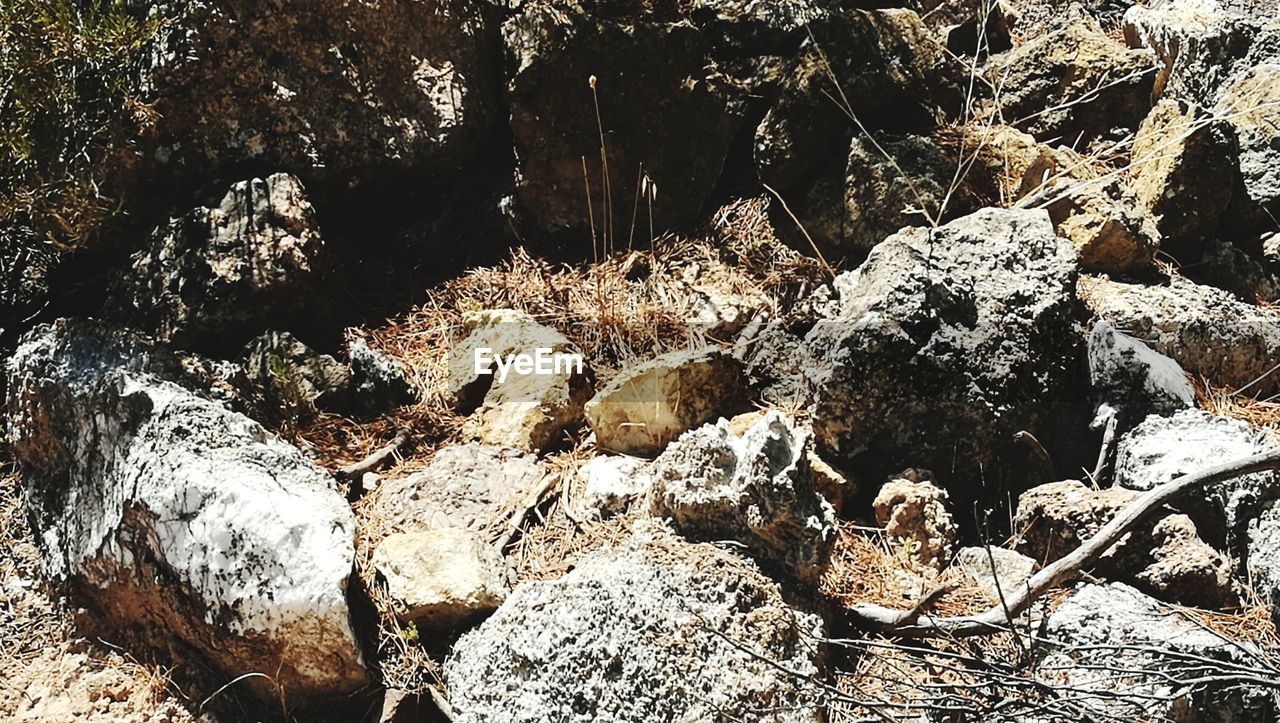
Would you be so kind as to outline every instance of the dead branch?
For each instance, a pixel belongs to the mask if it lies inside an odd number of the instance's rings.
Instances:
[[[410,435],[409,430],[405,428],[398,431],[393,441],[361,460],[341,468],[335,473],[339,480],[348,480],[357,478],[368,472],[378,469],[399,452],[401,448],[407,444]]]
[[[512,541],[523,525],[526,518],[543,500],[545,496],[560,478],[560,474],[552,472],[545,475],[536,487],[528,493],[521,504],[508,519],[506,529],[495,543],[495,548],[502,553]]]
[[[1012,619],[1027,609],[1034,601],[1053,588],[1096,561],[1121,538],[1165,505],[1188,491],[1255,472],[1280,469],[1280,451],[1247,458],[1186,475],[1145,492],[1123,509],[1094,535],[1073,551],[1043,569],[1010,594],[1004,602],[976,615],[937,618],[922,612],[917,621],[904,621],[903,611],[874,604],[858,604],[847,610],[852,622],[866,628],[902,637],[961,637],[987,634],[1009,630]]]

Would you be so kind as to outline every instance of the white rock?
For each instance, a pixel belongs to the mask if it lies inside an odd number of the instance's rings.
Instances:
[[[478,533],[460,528],[442,528],[419,532],[393,534],[384,539],[374,551],[372,563],[385,581],[401,619],[434,630],[447,630],[471,621],[496,609],[506,597],[509,590],[506,566],[500,554]]]
[[[611,455],[601,455],[592,458],[579,469],[578,473],[585,483],[578,501],[580,505],[600,517],[605,518],[624,513],[633,501],[647,493],[652,484],[649,468],[650,462],[641,458]]]

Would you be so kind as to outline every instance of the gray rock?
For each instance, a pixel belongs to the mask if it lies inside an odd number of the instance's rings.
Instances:
[[[657,523],[638,524],[632,538],[589,556],[562,579],[521,584],[494,615],[458,641],[444,667],[454,719],[462,723],[489,721],[532,723],[608,721],[635,723],[662,720],[684,722],[733,720],[818,723],[824,719],[816,690],[802,676],[822,676],[823,662],[818,637],[824,628],[819,617],[788,605],[781,587],[761,574],[757,566],[715,546],[682,541]]]
[[[839,299],[806,338],[827,371],[813,374],[817,401],[813,414],[814,433],[823,455],[838,463],[863,454],[888,472],[912,465],[976,476],[983,465],[988,477],[1002,465],[993,464],[1018,431],[1038,432],[1051,400],[1073,376],[1079,338],[1072,321],[1077,256],[1070,243],[1056,235],[1045,211],[985,209],[932,231],[920,228],[905,229],[876,247],[861,268],[841,275],[833,282]]]
[[[173,197],[219,176],[236,176],[246,168],[266,168],[296,175],[321,200],[343,199],[345,211],[368,215],[423,183],[452,184],[482,156],[501,117],[495,72],[496,50],[478,4],[456,0],[431,0],[409,3],[356,3],[328,1],[284,5],[242,0],[152,0],[143,4],[160,23],[143,72],[145,98],[153,102],[155,129],[143,143],[136,175],[150,196]]]
[[[974,580],[994,600],[1006,599],[1019,589],[1025,587],[1026,583],[1039,567],[1035,560],[1012,550],[998,547],[964,547],[957,552],[953,564],[961,569]]]
[[[522,499],[541,479],[543,471],[533,456],[513,450],[470,443],[442,447],[425,468],[404,478],[386,481],[380,484],[366,512],[366,520],[375,522],[385,530],[408,532],[447,527],[458,527],[481,530]]]
[[[812,442],[808,433],[797,429],[778,412],[770,412],[741,436],[733,435],[726,420],[685,433],[654,461],[652,469],[651,510],[654,515],[670,518],[677,532],[702,540],[734,539],[765,563],[775,565],[803,580],[815,580],[822,572],[835,539],[835,516],[831,507],[814,488],[805,448]]]
[[[651,464],[648,460],[620,455],[600,455],[588,460],[578,471],[579,476],[585,481],[578,503],[596,517],[604,519],[625,513],[633,502],[648,493],[652,485]]]
[[[517,162],[516,193],[524,209],[542,231],[585,230],[593,223],[598,233],[610,233],[616,241],[629,237],[635,204],[646,221],[651,207],[655,232],[693,222],[715,188],[734,136],[742,122],[741,112],[711,83],[701,35],[688,23],[659,23],[643,17],[631,23],[602,18],[600,13],[587,14],[576,2],[528,3],[501,27],[509,74],[505,90]],[[657,194],[638,201],[641,171],[656,185]],[[608,192],[601,162],[601,135],[607,148]],[[585,182],[590,184],[592,212],[588,214],[583,165],[587,166]]]
[[[107,300],[113,314],[176,345],[207,347],[222,341],[240,343],[267,328],[284,325],[310,307],[333,262],[316,225],[314,212],[299,181],[291,176],[280,174],[233,184],[216,208],[200,207],[157,228],[142,249],[130,257],[126,271],[116,276]]]
[[[1080,297],[1092,314],[1142,341],[1158,352],[1174,359],[1185,371],[1216,386],[1247,390],[1251,395],[1270,395],[1280,388],[1280,375],[1269,374],[1280,351],[1280,317],[1256,306],[1241,301],[1226,291],[1194,283],[1179,276],[1172,276],[1165,285],[1147,285],[1117,282],[1104,277],[1085,277],[1080,280]]]
[[[261,393],[267,406],[282,414],[295,413],[304,414],[314,409],[342,412],[351,408],[351,371],[331,356],[317,352],[286,332],[269,331],[250,341],[242,353],[241,358],[249,380]]]
[[[1094,20],[1084,15],[1073,15],[1053,30],[992,59],[986,68],[988,79],[1001,90],[999,101],[1002,118],[1042,140],[1057,138],[1067,145],[1082,147],[1095,138],[1109,138],[1119,131],[1136,129],[1151,107],[1151,94],[1156,73],[1156,58],[1150,50],[1127,50],[1106,36]]]
[[[1264,653],[1251,645],[1231,642],[1124,584],[1083,585],[1051,613],[1045,622],[1042,648],[1035,678],[1045,685],[1073,690],[1071,718],[1135,718],[1145,720],[1193,720],[1219,723],[1270,720],[1278,713],[1273,693],[1264,686],[1229,680],[1202,680],[1206,669],[1201,659],[1217,660],[1247,668],[1256,666]]]
[[[903,546],[907,557],[922,566],[941,570],[950,560],[959,530],[950,512],[950,498],[946,491],[932,484],[932,474],[925,470],[907,470],[893,476],[882,485],[873,502],[876,523],[884,529],[885,536],[895,543]]]
[[[1098,411],[1097,423],[1101,424],[1108,413],[1118,413],[1117,434],[1123,434],[1152,414],[1166,415],[1195,406],[1195,391],[1181,367],[1172,359],[1151,349],[1140,341],[1116,330],[1105,319],[1096,322],[1089,336],[1087,351],[1091,386]]]
[[[1226,290],[1247,303],[1268,303],[1280,301],[1280,277],[1271,271],[1266,264],[1227,241],[1217,240],[1206,243],[1204,256],[1199,262],[1186,269],[1187,276],[1197,282]]]
[[[1230,230],[1243,234],[1258,231],[1275,231],[1276,218],[1280,216],[1280,56],[1275,62],[1257,65],[1240,76],[1224,90],[1215,109],[1216,113],[1226,118],[1233,129],[1238,150],[1239,185],[1234,193],[1228,215]]]
[[[348,343],[347,351],[351,372],[353,403],[356,410],[364,414],[375,414],[419,401],[420,395],[407,370],[399,361],[379,351],[370,348],[365,340],[357,338]]]
[[[372,556],[372,564],[385,582],[397,615],[402,621],[412,622],[422,630],[447,631],[473,622],[497,609],[509,592],[507,568],[500,553],[475,531],[451,527],[417,532],[392,534],[379,543]]]
[[[347,586],[354,562],[354,520],[345,500],[332,488],[329,475],[254,422],[183,386],[175,359],[136,336],[89,323],[65,320],[30,331],[6,365],[9,387],[7,431],[23,473],[31,519],[40,533],[45,572],[56,583],[83,596],[103,629],[127,629],[161,651],[187,645],[228,676],[267,670],[292,701],[346,693],[366,684],[366,675],[349,617]],[[275,702],[279,689],[263,679],[246,679],[244,685]]]
[[[1258,594],[1270,609],[1272,620],[1280,624],[1280,503],[1271,498],[1255,510],[1248,520],[1242,534],[1244,538],[1243,555],[1245,573],[1252,589]]]

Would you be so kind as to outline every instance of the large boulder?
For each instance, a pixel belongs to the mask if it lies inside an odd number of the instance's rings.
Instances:
[[[1280,317],[1269,311],[1241,301],[1226,291],[1197,284],[1174,275],[1163,285],[1147,285],[1119,282],[1103,277],[1080,279],[1080,296],[1087,308],[1097,317],[1143,341],[1156,351],[1172,358],[1187,372],[1213,385],[1245,390],[1254,395],[1268,395],[1280,388],[1280,375],[1269,374],[1280,351]]]
[[[727,710],[740,720],[816,723],[824,720],[816,689],[805,678],[822,674],[821,618],[787,604],[783,588],[763,575],[755,565],[713,545],[685,542],[655,523],[644,523],[624,542],[588,556],[562,579],[521,584],[493,616],[458,641],[444,667],[454,719],[460,723],[507,721],[514,723],[605,720],[628,723],[664,720],[686,723],[722,719]]]
[[[1000,90],[998,98],[1001,117],[1014,126],[1025,130],[1040,139],[1059,138],[1063,143],[1081,147],[1096,138],[1110,138],[1136,129],[1151,107],[1151,94],[1156,73],[1156,58],[1150,50],[1128,50],[1108,37],[1091,18],[1080,15],[1071,17],[1053,30],[993,59],[985,68],[989,81]]]
[[[506,95],[517,161],[516,193],[525,211],[544,232],[593,229],[607,241],[631,238],[638,208],[646,229],[650,210],[656,232],[694,222],[719,179],[732,140],[743,119],[740,111],[709,77],[701,34],[688,23],[660,23],[644,18],[631,24],[606,18],[604,13],[586,13],[575,1],[527,4],[502,26],[508,72]],[[657,192],[642,194],[652,183]]]
[[[823,570],[835,537],[834,511],[815,489],[808,461],[809,433],[797,429],[779,412],[769,412],[740,436],[732,433],[726,420],[690,431],[675,441],[652,463],[651,513],[669,518],[676,530],[695,539],[712,540],[735,539],[767,566],[778,568],[803,580],[815,580]]]
[[[1076,255],[1072,244],[1056,235],[1045,211],[985,209],[934,230],[912,227],[878,245],[860,268],[835,279],[836,299],[825,319],[817,323],[806,339],[822,362],[813,374],[817,401],[812,420],[819,448],[834,461],[860,459],[883,468],[881,475],[914,465],[976,478],[981,466],[990,477],[1001,465],[993,464],[1019,430],[1039,434],[1051,404],[1076,372],[1079,339],[1073,325]]]
[[[1243,74],[1225,89],[1214,112],[1227,119],[1234,133],[1238,152],[1239,184],[1233,196],[1230,211],[1228,229],[1240,233],[1275,230],[1280,213],[1280,56],[1275,62],[1258,65]]]
[[[242,343],[268,327],[278,328],[313,306],[333,261],[318,228],[313,210],[298,179],[283,173],[233,184],[216,207],[200,207],[157,228],[142,249],[131,256],[124,272],[116,275],[107,302],[114,315],[176,345],[205,347],[221,342]]]
[[[1051,612],[1043,624],[1035,679],[1054,690],[1073,690],[1070,700],[1050,706],[1063,719],[1122,719],[1204,721],[1208,723],[1272,720],[1277,714],[1276,699],[1269,687],[1230,676],[1213,676],[1216,660],[1225,669],[1256,669],[1266,653],[1253,644],[1234,641],[1123,584],[1083,585]]]
[[[230,678],[254,671],[270,677],[246,677],[243,684],[271,699],[301,700],[350,692],[367,681],[349,616],[347,587],[354,560],[354,518],[326,473],[254,422],[177,383],[179,362],[139,337],[86,322],[65,320],[30,331],[6,365],[9,387],[7,433],[23,473],[31,519],[40,536],[45,571],[52,581],[83,597],[103,630],[125,629],[161,650],[191,649]]]
[[[145,97],[154,104],[155,132],[147,139],[138,168],[149,196],[188,192],[215,177],[233,178],[263,167],[297,175],[322,202],[345,195],[344,209],[368,214],[368,201],[387,209],[413,185],[403,183],[409,177],[445,187],[484,156],[500,114],[491,33],[487,32],[479,4],[460,0],[427,0],[405,3],[369,3],[346,0],[257,2],[253,0],[156,0],[146,3],[159,27],[143,72]]]

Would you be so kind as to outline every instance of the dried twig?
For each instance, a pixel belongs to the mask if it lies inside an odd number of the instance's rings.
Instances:
[[[504,551],[520,530],[526,517],[540,504],[545,496],[560,478],[558,473],[547,473],[535,488],[529,492],[521,504],[509,518],[506,529],[494,544],[499,551]]]
[[[1280,468],[1280,451],[1247,458],[1186,475],[1144,493],[1126,507],[1077,549],[1044,568],[1008,596],[1005,602],[976,615],[936,618],[925,613],[920,615],[918,621],[902,623],[902,611],[878,605],[862,603],[852,606],[848,611],[852,621],[864,627],[904,637],[944,636],[957,637],[987,634],[1009,630],[1009,619],[1023,612],[1038,598],[1080,570],[1094,563],[1121,538],[1167,503],[1190,490],[1255,472]]]
[[[360,461],[342,467],[335,473],[339,480],[348,480],[357,478],[366,473],[379,468],[398,453],[408,442],[410,434],[408,428],[402,428],[397,433],[393,441],[379,449]]]

